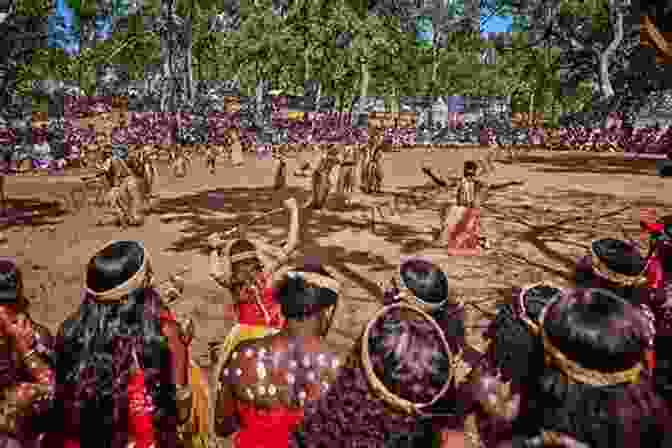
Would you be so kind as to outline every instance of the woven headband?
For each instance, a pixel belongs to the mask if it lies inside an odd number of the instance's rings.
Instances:
[[[608,280],[619,285],[630,286],[640,286],[646,283],[647,280],[645,275],[646,271],[646,268],[636,276],[629,276],[614,271],[606,265],[606,263],[598,257],[591,245],[592,265],[594,271]]]
[[[129,293],[136,289],[146,286],[151,276],[152,271],[148,253],[142,244],[138,243],[143,249],[143,263],[137,272],[130,278],[120,285],[107,291],[100,292],[96,292],[86,287],[87,294],[91,296],[98,302],[119,302],[125,300]],[[120,241],[110,241],[94,253],[98,254],[104,249]],[[86,280],[86,271],[88,265],[85,269],[84,277]]]
[[[570,359],[556,347],[553,345],[544,328],[544,322],[548,309],[564,297],[560,296],[551,301],[541,312],[539,327],[545,353],[545,360],[548,364],[552,364],[565,374],[567,378],[576,383],[584,384],[594,386],[606,386],[627,383],[637,383],[643,366],[641,362],[637,363],[634,367],[621,371],[608,373],[582,367],[574,361]]]
[[[328,289],[339,295],[341,287],[340,283],[336,280],[332,278],[319,274],[310,272],[296,271],[291,270],[286,272],[286,276],[290,278],[302,278],[306,283],[322,288]]]
[[[414,403],[390,392],[377,376],[372,366],[369,349],[369,335],[371,330],[378,319],[390,310],[399,308],[413,311],[417,313],[426,320],[430,322],[437,331],[440,337],[445,349],[448,354],[451,366],[453,356],[448,343],[441,328],[431,316],[418,307],[408,303],[400,302],[381,308],[368,323],[363,333],[361,345],[361,358],[363,367],[369,384],[378,397],[391,407],[398,409],[409,415],[415,415],[420,414],[423,408],[431,406],[435,403],[446,393],[450,386],[454,372],[451,367],[446,379],[445,383],[441,389],[431,401],[426,403]]]

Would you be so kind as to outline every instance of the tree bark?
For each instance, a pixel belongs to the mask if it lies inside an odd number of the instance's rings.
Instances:
[[[361,70],[360,93],[360,111],[362,114],[365,110],[365,99],[368,93],[369,77],[368,65],[366,61],[362,59],[361,64]]]
[[[193,77],[193,68],[192,66],[193,56],[192,52],[193,48],[193,27],[194,3],[192,0],[192,8],[190,16],[185,24],[186,28],[186,49],[185,47],[186,55],[186,68],[184,75],[185,88],[187,97],[190,104],[194,102],[195,95]]]
[[[609,14],[611,26],[615,28],[613,39],[603,53],[599,54],[599,77],[600,87],[603,98],[609,98],[613,97],[615,93],[611,81],[609,71],[609,63],[611,58],[623,40],[624,32],[624,17],[623,13],[619,8],[617,11],[616,0],[609,0]]]

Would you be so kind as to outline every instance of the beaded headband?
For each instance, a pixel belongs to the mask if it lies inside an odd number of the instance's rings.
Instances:
[[[446,378],[445,383],[441,389],[431,401],[426,403],[414,403],[390,392],[377,376],[372,366],[369,349],[369,336],[370,332],[377,320],[390,310],[397,309],[406,309],[415,312],[431,323],[438,333],[449,357],[450,365],[453,365],[452,360],[453,356],[443,331],[433,318],[421,309],[417,307],[407,303],[400,302],[381,308],[368,323],[363,333],[361,347],[361,358],[363,367],[370,386],[376,395],[393,408],[400,410],[409,415],[416,415],[422,413],[422,409],[430,406],[437,402],[449,389],[454,373],[453,369],[451,368]]]
[[[142,264],[136,273],[130,278],[120,285],[107,291],[96,292],[87,287],[86,288],[87,293],[94,298],[95,301],[109,303],[123,301],[131,291],[146,286],[151,278],[152,271],[148,253],[142,243],[137,242],[143,248],[143,260]],[[107,243],[94,253],[97,254],[113,244],[120,242],[115,240]],[[85,267],[84,278],[86,279],[87,274],[86,272],[88,265]]]
[[[645,275],[647,268],[643,269],[637,276],[629,276],[614,271],[606,265],[595,252],[591,245],[591,255],[592,267],[595,272],[596,273],[610,281],[619,285],[628,286],[641,286],[646,283],[647,280]]]
[[[550,302],[544,308],[541,313],[539,327],[545,354],[545,360],[547,364],[552,364],[565,374],[567,378],[576,383],[584,384],[594,386],[606,386],[627,383],[635,383],[639,381],[639,377],[644,365],[639,361],[635,366],[625,370],[616,372],[602,372],[592,369],[584,368],[574,361],[570,359],[556,347],[553,345],[544,328],[544,323],[547,312],[550,308],[564,297],[561,295]]]

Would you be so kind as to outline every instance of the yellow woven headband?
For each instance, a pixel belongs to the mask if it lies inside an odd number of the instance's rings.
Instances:
[[[438,332],[452,365],[452,353],[443,331],[433,318],[421,309],[408,303],[400,302],[381,308],[368,323],[363,334],[361,344],[361,358],[363,367],[369,383],[376,395],[393,408],[398,409],[409,415],[418,414],[423,408],[431,406],[437,401],[446,393],[450,386],[454,372],[452,368],[446,378],[446,382],[434,398],[429,403],[413,403],[389,391],[377,376],[373,368],[371,361],[368,343],[370,332],[378,319],[390,310],[397,309],[407,309],[415,312],[425,319],[429,321]]]
[[[584,384],[594,386],[606,386],[627,383],[634,383],[638,382],[641,371],[644,365],[640,362],[631,368],[622,371],[614,372],[601,372],[596,370],[584,368],[574,361],[566,357],[558,348],[553,345],[544,329],[544,322],[548,309],[554,304],[561,300],[562,296],[559,297],[551,301],[542,311],[540,316],[539,333],[542,339],[545,353],[545,358],[546,362],[555,366],[566,375],[567,378],[576,383]]]
[[[143,262],[139,270],[129,279],[120,285],[112,289],[100,292],[96,292],[86,287],[87,292],[98,302],[118,302],[124,300],[131,291],[148,285],[149,280],[151,280],[151,265],[148,253],[142,244],[138,243],[143,249]],[[120,241],[111,241],[104,245],[99,250],[95,252],[97,254],[106,248]],[[84,275],[85,280],[87,276],[86,270],[89,264],[86,265]]]

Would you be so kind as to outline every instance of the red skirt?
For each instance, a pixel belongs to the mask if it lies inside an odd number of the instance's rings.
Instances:
[[[455,256],[476,256],[481,254],[480,235],[480,209],[460,206],[452,206],[445,219],[441,238],[446,244],[448,254]]]

